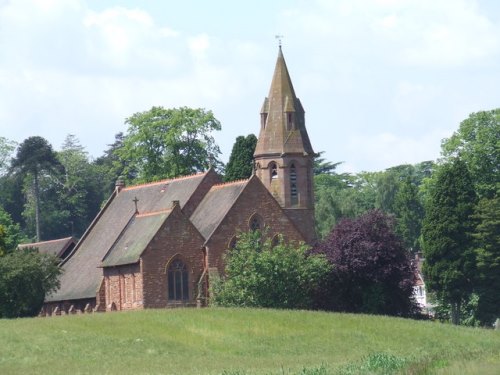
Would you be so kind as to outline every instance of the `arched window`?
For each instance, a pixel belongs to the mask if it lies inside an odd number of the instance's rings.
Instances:
[[[233,236],[229,242],[228,246],[229,250],[230,248],[231,250],[236,248],[237,242],[237,236]]]
[[[296,168],[294,163],[293,162],[290,166],[290,190],[291,204],[294,205],[298,203],[297,181],[297,175]]]
[[[280,237],[277,233],[272,239],[271,245],[273,248],[279,245],[280,239]]]
[[[174,259],[170,264],[168,268],[168,299],[172,301],[184,301],[189,299],[189,292],[188,273],[186,265],[179,259]]]
[[[258,214],[254,214],[250,219],[249,222],[249,226],[250,230],[255,231],[259,231],[263,229],[263,224],[262,219]]]
[[[278,178],[278,168],[276,163],[274,162],[273,162],[269,164],[270,176],[271,180]]]

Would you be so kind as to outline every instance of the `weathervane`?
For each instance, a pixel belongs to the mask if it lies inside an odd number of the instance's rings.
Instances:
[[[276,36],[275,34],[275,39],[278,39],[279,46],[281,49],[282,43],[282,38],[285,36],[278,34]]]

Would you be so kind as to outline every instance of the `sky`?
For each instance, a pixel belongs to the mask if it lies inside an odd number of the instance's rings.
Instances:
[[[186,106],[211,110],[223,126],[214,136],[222,151],[222,160],[227,162],[236,136],[259,132],[261,104],[268,93],[278,52],[277,35],[282,35],[283,51],[295,90],[306,111],[306,126],[314,149],[331,162],[343,162],[340,172],[379,171],[397,165],[438,159],[442,139],[451,136],[470,113],[500,107],[500,3],[496,0],[212,0],[208,1],[130,0],[0,0],[0,136],[18,142],[35,135],[44,137],[59,151],[67,134],[74,134],[92,157],[99,157],[119,132],[127,132],[126,118],[155,106],[170,108]]]

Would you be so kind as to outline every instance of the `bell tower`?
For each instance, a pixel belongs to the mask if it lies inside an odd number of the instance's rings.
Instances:
[[[294,223],[308,243],[313,244],[316,238],[314,219],[313,162],[315,154],[310,143],[305,124],[305,113],[301,103],[295,94],[282,51],[280,46],[277,60],[268,97],[265,98],[261,111],[261,125],[258,140],[254,154],[255,172],[258,177],[279,203],[287,215]]]

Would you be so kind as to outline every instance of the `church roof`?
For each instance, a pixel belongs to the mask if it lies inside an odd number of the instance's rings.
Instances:
[[[304,110],[300,101],[296,96],[293,86],[282,51],[280,47],[272,81],[268,97],[265,99],[261,112],[266,118],[265,122],[261,129],[254,156],[258,157],[263,155],[296,153],[303,154],[314,154],[305,126],[304,114]],[[293,116],[294,125],[290,128],[288,116]]]
[[[102,267],[112,266],[116,266],[136,263],[147,246],[154,237],[160,228],[169,216],[172,210],[163,210],[157,212],[134,215],[120,235],[118,239],[112,247],[102,263]]]
[[[240,180],[238,181],[222,184],[214,185],[205,196],[190,218],[191,221],[207,241],[212,234],[218,227],[241,193],[247,185],[250,180]]]
[[[48,254],[53,255],[58,257],[62,257],[65,252],[71,247],[75,245],[77,241],[74,237],[68,237],[64,238],[52,240],[33,243],[21,244],[17,247],[20,249],[29,248],[34,248],[38,249],[38,252],[42,254]]]
[[[118,240],[120,236],[135,214],[135,206],[134,201],[137,197],[137,208],[139,213],[157,211],[168,209],[172,206],[172,201],[177,200],[181,209],[188,203],[207,174],[215,172],[210,172],[185,177],[123,188],[119,193],[114,192],[104,207],[84,234],[72,254],[63,264],[63,273],[60,279],[61,286],[59,290],[47,297],[47,301],[55,301],[90,298],[95,298],[97,290],[100,286],[102,275],[101,262],[112,247]]]

